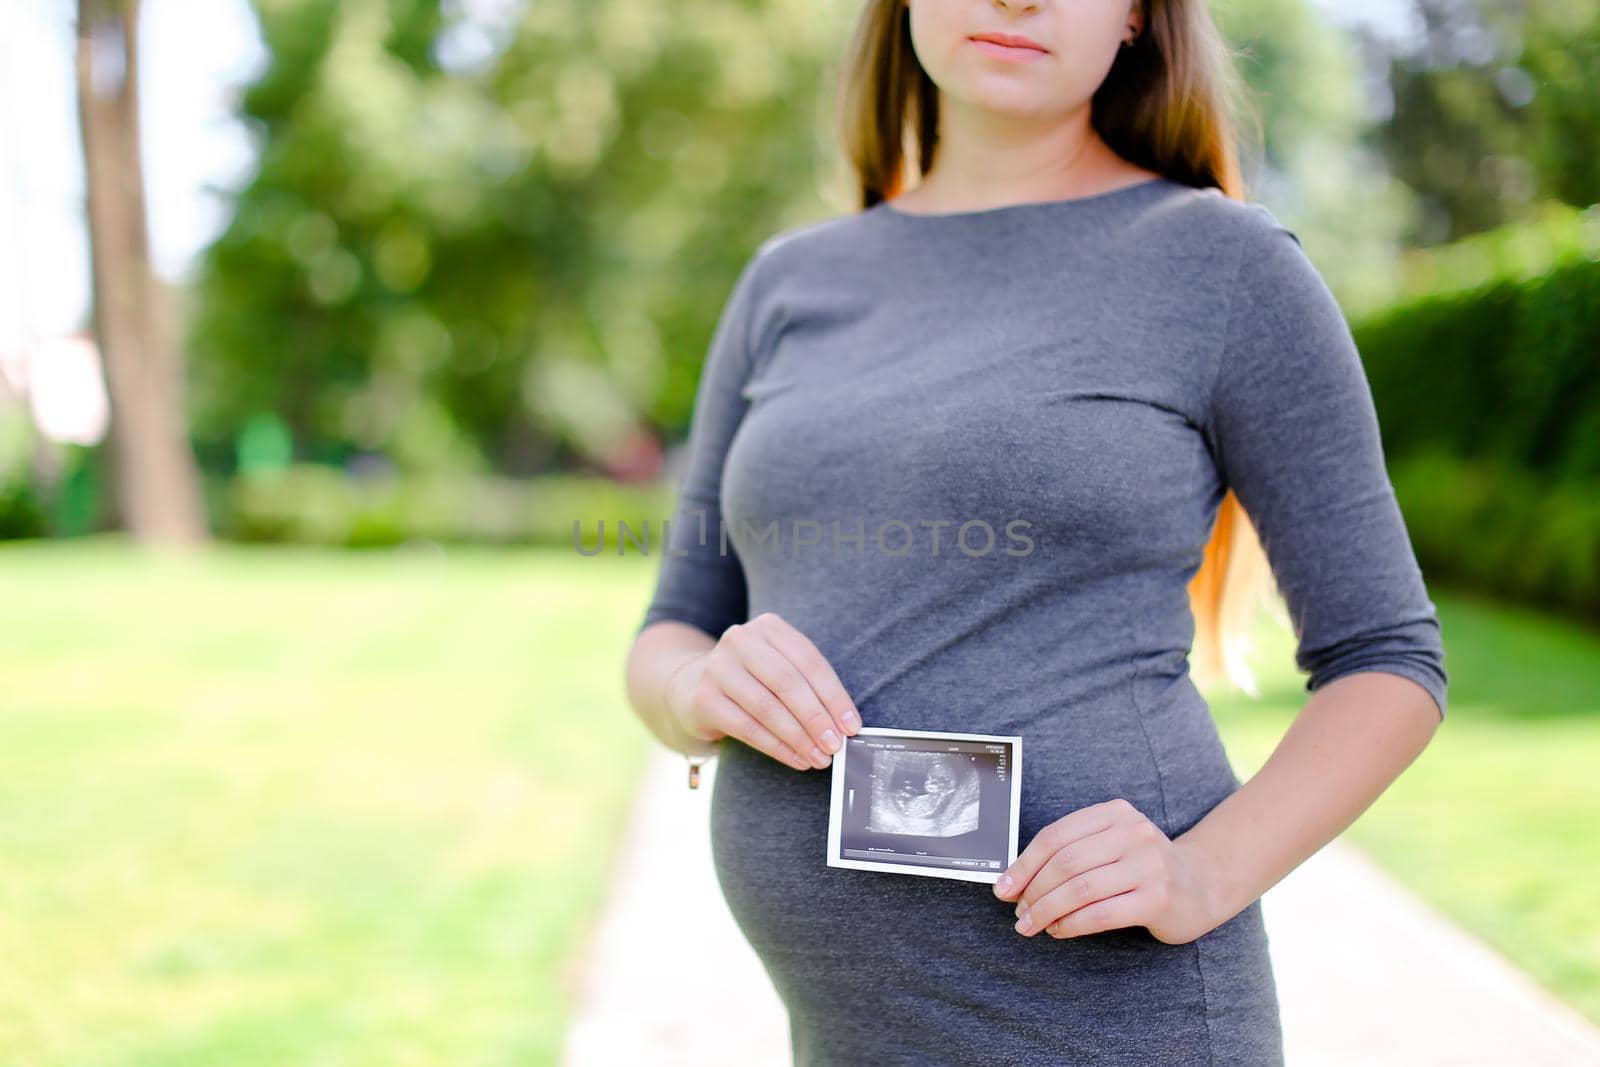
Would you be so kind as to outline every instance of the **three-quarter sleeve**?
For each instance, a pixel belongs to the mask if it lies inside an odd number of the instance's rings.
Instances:
[[[1375,670],[1404,676],[1422,685],[1445,716],[1447,682],[1440,628],[1387,473],[1370,386],[1343,312],[1296,236],[1262,206],[1252,204],[1243,237],[1223,345],[1215,369],[1206,436],[1221,475],[1251,518],[1289,612],[1297,642],[1296,664],[1308,674],[1307,692],[1350,673]]]
[[[720,495],[725,454],[749,404],[741,395],[751,367],[751,341],[756,269],[770,243],[759,248],[742,270],[722,310],[702,368],[686,447],[687,457],[675,509],[665,535],[651,543],[661,558],[654,594],[638,629],[668,619],[689,623],[718,638],[730,625],[747,620],[747,587],[731,533],[723,537]]]

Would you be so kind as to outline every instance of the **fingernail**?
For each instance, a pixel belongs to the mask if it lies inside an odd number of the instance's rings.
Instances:
[[[1020,933],[1027,933],[1030,928],[1030,916],[1027,910],[1025,909],[1015,925],[1015,929]]]
[[[820,749],[813,747],[811,751],[811,755],[814,762],[818,764],[819,769],[827,766],[829,762],[828,758]]]
[[[840,739],[838,734],[830,728],[825,730],[822,737],[824,743],[830,753],[837,752],[840,746]]]
[[[1002,875],[995,884],[994,888],[997,895],[1003,895],[1009,892],[1013,886],[1010,877],[1006,875]]]
[[[852,730],[857,729],[861,726],[862,721],[856,710],[852,708],[846,711],[843,716],[844,722],[847,728]]]

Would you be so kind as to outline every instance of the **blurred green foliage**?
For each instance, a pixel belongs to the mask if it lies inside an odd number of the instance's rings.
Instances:
[[[0,467],[0,540],[84,535],[99,529],[107,500],[102,482],[103,474],[95,449],[75,444],[65,444],[57,449],[60,465],[50,485],[42,484],[25,465],[16,465],[9,470]]]
[[[1591,0],[1410,0],[1423,30],[1420,39],[1401,49],[1383,49],[1390,108],[1365,140],[1382,155],[1387,170],[1417,194],[1421,210],[1406,240],[1422,244],[1448,241],[1523,219],[1538,202],[1548,198],[1581,208],[1600,201],[1600,7]]]
[[[601,549],[616,553],[623,523],[634,539],[622,542],[622,553],[659,550],[664,521],[672,516],[675,488],[661,482],[634,486],[599,477],[556,473],[521,479],[421,474],[358,480],[326,466],[302,463],[286,469],[241,475],[230,482],[218,524],[225,536],[244,541],[275,541],[345,547],[385,547],[413,542],[548,545],[591,554]]]
[[[1583,258],[1600,261],[1600,204],[1580,210],[1556,201],[1544,201],[1528,220],[1512,223],[1444,245],[1409,249],[1402,254],[1402,271],[1399,283],[1387,296],[1381,307],[1393,307],[1423,298],[1470,291],[1495,281],[1534,280],[1564,262]],[[1364,309],[1368,314],[1379,309],[1375,307]]]
[[[1600,256],[1571,251],[1557,258],[1544,272],[1525,276],[1521,262],[1508,258],[1504,275],[1486,277],[1470,288],[1446,289],[1397,304],[1351,324],[1378,407],[1388,455],[1393,459],[1430,447],[1464,458],[1487,458],[1552,479],[1600,480]],[[1573,227],[1592,226],[1592,218],[1573,217]]]
[[[705,344],[738,265],[776,226],[787,204],[810,191],[818,151],[813,104],[844,4],[707,2],[690,11],[651,5],[539,0],[488,26],[434,0],[340,3],[333,0],[259,0],[257,8],[272,64],[242,99],[242,112],[261,138],[261,169],[239,198],[233,223],[207,253],[193,298],[188,349],[193,437],[212,470],[233,466],[244,430],[268,415],[283,421],[295,460],[341,463],[363,452],[382,453],[404,472],[492,470],[515,476],[603,455],[641,422],[676,428],[686,422]]]
[[[39,498],[30,481],[19,476],[12,476],[0,482],[0,539],[20,539],[46,536],[48,530],[48,524],[43,502]]]
[[[1420,562],[1428,576],[1600,620],[1600,211],[1552,211],[1535,223],[1506,227],[1434,250],[1414,253],[1411,267],[1430,289],[1352,323],[1379,415],[1390,472]]]
[[[1552,479],[1499,459],[1484,457],[1468,459],[1429,447],[1390,465],[1390,472],[1419,561],[1430,580],[1445,579],[1457,588],[1472,588],[1504,598],[1600,622],[1600,479]]]

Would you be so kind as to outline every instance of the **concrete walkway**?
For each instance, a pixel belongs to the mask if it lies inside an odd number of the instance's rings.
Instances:
[[[1266,894],[1262,907],[1272,946],[1289,1067],[1360,1064],[1372,1067],[1600,1066],[1600,1031],[1537,987],[1488,948],[1436,914],[1347,845],[1334,841]],[[611,898],[578,981],[579,1009],[569,1034],[565,1067],[639,1067],[788,1065],[787,1018],[761,965],[740,934],[721,897],[711,864],[707,815],[716,762],[704,766],[700,791],[686,789],[683,758],[658,746],[648,766]]]

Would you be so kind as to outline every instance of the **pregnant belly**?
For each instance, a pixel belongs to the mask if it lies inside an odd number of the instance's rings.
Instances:
[[[1121,1029],[1131,1041],[1151,1041],[1154,1027],[1173,1041],[1203,1042],[1205,1005],[1195,945],[1167,945],[1143,927],[1126,927],[1080,938],[1023,937],[1014,930],[1014,905],[994,897],[990,884],[826,866],[825,853],[830,771],[796,771],[736,741],[723,742],[710,809],[715,871],[732,915],[762,962],[800,1033],[833,1033],[849,1047],[864,1048],[881,1038],[886,1018],[933,1020],[967,1041],[1000,1018],[1049,1020],[1049,1028],[1030,1039],[1044,1043],[1074,1034],[1099,1043]],[[1070,786],[1058,784],[1027,818],[1025,832],[1064,813],[1058,806],[1076,796]],[[927,1062],[949,1055],[931,1022],[910,1034],[928,1036]]]
[[[725,740],[721,746],[711,802],[711,843],[716,874],[732,914],[759,955],[823,955],[838,951],[839,939],[846,938],[856,950],[871,955],[874,945],[861,942],[862,930],[888,936],[919,914],[993,919],[1005,906],[986,884],[826,866],[825,856],[832,769],[799,772],[737,741]]]
[[[994,898],[989,884],[828,866],[825,858],[832,769],[797,771],[730,737],[721,743],[711,805],[711,837],[715,871],[731,911],[756,950],[822,952],[833,939],[895,926],[924,910],[947,921],[973,921],[1010,928],[1012,907]],[[926,727],[1023,736],[1019,852],[1046,826],[1073,811],[1118,797],[1128,800],[1171,837],[1184,831],[1239,785],[1221,747],[1207,704],[1186,678],[1180,683],[1147,679],[1107,688],[1099,699],[1029,716],[1021,723],[1004,719]],[[920,818],[923,807],[951,802],[951,796],[927,791],[903,797],[905,819]],[[862,708],[870,725],[888,724],[895,717],[886,704]]]

